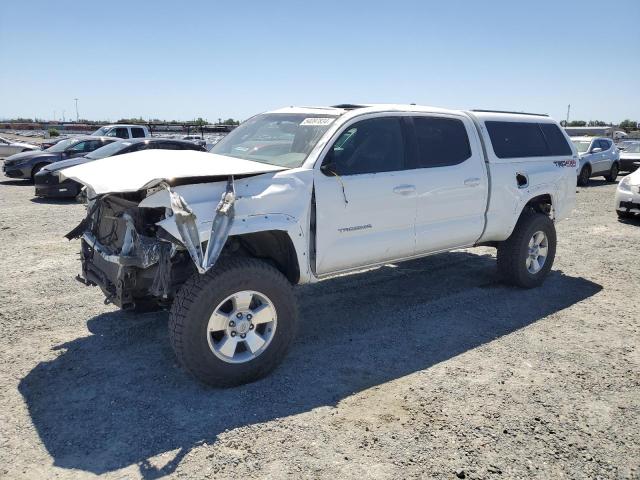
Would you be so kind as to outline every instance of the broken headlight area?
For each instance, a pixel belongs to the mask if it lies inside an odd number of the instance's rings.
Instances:
[[[138,194],[103,195],[93,200],[89,206],[86,218],[73,230],[67,234],[67,238],[81,238],[82,281],[87,284],[99,286],[105,294],[107,302],[115,304],[122,308],[130,308],[153,297],[160,302],[168,303],[173,297],[177,288],[195,270],[187,252],[178,250],[175,240],[155,224],[165,218],[166,208],[141,208],[137,206],[142,199]]]

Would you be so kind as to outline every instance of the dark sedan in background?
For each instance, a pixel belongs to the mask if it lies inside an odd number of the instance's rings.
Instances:
[[[189,150],[206,151],[204,147],[188,141],[158,138],[140,138],[116,141],[90,153],[85,156],[61,161],[47,166],[34,176],[35,190],[35,195],[41,197],[74,197],[78,195],[83,185],[69,179],[61,181],[58,174],[63,169],[88,162],[112,156],[149,149],[178,150]]]
[[[79,136],[63,140],[45,150],[38,150],[20,153],[11,156],[5,159],[2,169],[5,175],[10,178],[27,179],[33,179],[37,172],[48,164],[76,157],[83,156],[117,140],[111,137]]]

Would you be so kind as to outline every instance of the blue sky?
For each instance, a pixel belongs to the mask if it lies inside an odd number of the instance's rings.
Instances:
[[[563,120],[570,102],[572,119],[597,119],[616,122],[628,117],[640,121],[640,1],[402,1],[276,1],[193,2],[137,1],[82,2],[81,1],[8,1],[0,3],[0,118],[17,116],[49,118],[66,110],[66,118],[75,117],[74,98],[78,97],[81,118],[114,120],[132,116],[178,119],[231,117],[243,119],[257,112],[288,105],[328,105],[346,102],[414,103],[453,108],[487,108],[543,112]]]

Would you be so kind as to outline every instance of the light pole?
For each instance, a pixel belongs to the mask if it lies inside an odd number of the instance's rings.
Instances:
[[[73,99],[75,100],[76,116],[76,120],[77,124],[79,122],[78,105],[78,98]]]
[[[62,117],[62,121],[64,124],[65,120],[65,116],[66,110],[63,109]]]

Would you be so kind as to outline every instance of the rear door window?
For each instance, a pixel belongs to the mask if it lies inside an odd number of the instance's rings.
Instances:
[[[571,149],[565,137],[557,125],[549,123],[542,123],[540,126],[547,143],[551,152],[551,155],[556,156],[571,155],[572,153]]]
[[[519,122],[486,121],[485,124],[489,134],[494,151],[497,157],[502,159],[515,158],[538,157],[550,156],[551,153],[541,129],[537,123]]]
[[[428,117],[420,116],[413,118],[417,147],[417,168],[428,168],[455,165],[463,162],[471,157],[471,149],[466,129],[463,122],[457,119],[438,117]]]
[[[135,138],[144,138],[145,136],[145,130],[139,127],[134,127],[132,128],[131,129],[132,137]]]
[[[128,129],[125,127],[119,127],[115,128],[115,135],[116,137],[125,139],[129,138]]]

